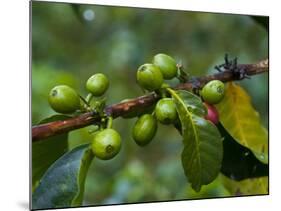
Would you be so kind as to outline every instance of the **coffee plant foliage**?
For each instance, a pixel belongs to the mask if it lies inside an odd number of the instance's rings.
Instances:
[[[114,119],[101,113],[103,121],[98,125],[92,125],[32,143],[32,205],[34,209],[89,205],[128,203],[136,202],[233,196],[239,191],[239,195],[266,194],[268,182],[268,82],[266,74],[251,77],[240,82],[226,83],[224,97],[211,106],[218,111],[219,123],[214,124],[205,118],[208,110],[199,92],[172,89],[181,82],[179,69],[164,81],[168,85],[147,90],[137,82],[137,69],[145,63],[153,64],[155,54],[166,54],[182,67],[188,77],[206,75],[216,73],[213,66],[223,62],[223,56],[226,50],[239,57],[239,62],[257,61],[266,56],[268,33],[249,16],[241,16],[201,13],[182,13],[124,8],[108,8],[101,6],[56,4],[35,2],[32,6],[33,11],[32,56],[32,125],[67,119],[95,109],[101,112],[105,105],[109,105],[140,96],[152,91],[156,92],[163,98],[168,98],[173,101],[178,116],[166,125],[158,121],[155,110],[156,103],[147,110]],[[75,90],[80,97],[80,107],[71,113],[64,114],[54,111],[47,101],[51,89],[59,85],[65,85]],[[121,137],[121,146],[110,159],[102,160],[95,156],[92,143],[98,133],[107,129],[114,129]],[[141,136],[142,143],[137,143],[132,134],[134,126],[140,117],[147,114],[155,120],[153,130],[149,131],[148,138]],[[104,74],[109,82],[95,97],[86,87],[87,80],[96,73]],[[88,9],[94,10],[96,15],[95,24],[83,19],[83,12]],[[103,137],[103,152],[113,152],[113,144]],[[234,29],[239,31],[240,37],[230,32]],[[206,27],[219,24],[220,30],[215,27]],[[145,126],[145,120],[137,127]],[[64,20],[60,19],[61,13],[64,13]],[[45,44],[53,48],[44,48]],[[251,119],[251,125],[245,118]],[[162,36],[156,36],[160,31]],[[89,105],[85,104],[84,100],[88,101]],[[174,18],[169,18],[172,13]]]

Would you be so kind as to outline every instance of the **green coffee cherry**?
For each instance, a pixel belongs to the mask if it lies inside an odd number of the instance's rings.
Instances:
[[[101,73],[99,73],[92,75],[87,81],[86,85],[86,89],[91,93],[94,95],[92,96],[98,96],[96,97],[103,95],[105,93],[109,86],[109,81],[105,75]]]
[[[80,108],[80,100],[79,96],[76,92],[75,90],[68,86],[64,85],[60,85],[55,87],[49,93],[48,101],[53,110],[57,112],[65,114],[74,112],[78,109]]]
[[[144,114],[137,120],[133,128],[132,134],[135,141],[139,146],[144,146],[150,143],[151,141],[154,137],[156,133],[157,129],[157,122],[154,116],[149,114]]]
[[[117,155],[121,148],[121,138],[119,134],[116,130],[112,129],[105,129],[94,135],[94,136],[91,147],[94,154],[94,155],[100,159],[104,160],[108,160],[112,158]]]
[[[177,112],[176,107],[174,101],[170,98],[164,98],[160,100],[159,100],[156,105],[155,112],[157,120],[163,124],[170,124],[175,122],[177,118]]]
[[[202,88],[201,95],[205,102],[209,103],[210,104],[216,104],[220,102],[223,99],[225,91],[224,83],[218,80],[213,80],[209,82]]]
[[[177,64],[175,60],[171,57],[165,54],[163,54],[161,53],[154,56],[153,60],[153,64],[159,67],[160,70],[165,80],[166,79],[170,79],[174,78],[177,74]]]
[[[140,86],[145,89],[149,91],[153,91],[160,88],[163,82],[163,77],[161,72],[159,68],[156,66],[152,64],[144,64],[138,68],[137,75],[137,81]]]

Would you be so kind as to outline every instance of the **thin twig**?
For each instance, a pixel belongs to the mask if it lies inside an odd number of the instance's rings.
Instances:
[[[44,140],[46,138],[59,134],[67,132],[80,128],[93,124],[98,124],[102,118],[96,114],[91,112],[87,112],[76,117],[61,121],[57,121],[44,124],[38,125],[32,127],[32,142]],[[107,116],[112,116],[112,118],[116,118],[120,116],[123,116],[132,112],[139,111],[143,110],[151,106],[156,103],[160,96],[154,92],[150,93],[150,94],[133,99],[128,101],[107,106],[104,110]],[[193,78],[187,82],[180,84],[173,88],[179,90],[192,90],[195,88],[197,89],[202,87],[209,81],[217,79],[226,82],[230,81],[239,80],[231,71],[226,70],[212,75]],[[239,68],[243,68],[247,75],[251,76],[252,75],[263,73],[268,71],[269,65],[268,59],[266,59],[254,64],[242,64],[238,65]]]

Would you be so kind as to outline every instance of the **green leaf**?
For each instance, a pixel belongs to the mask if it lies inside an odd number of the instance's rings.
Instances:
[[[220,122],[217,127],[220,133],[223,138],[223,158],[222,162],[221,173],[226,176],[233,180],[240,181],[245,179],[254,178],[265,176],[269,176],[269,165],[265,164],[258,160],[252,152],[247,148],[236,142],[231,135],[227,132]]]
[[[222,175],[221,174],[222,180],[222,181],[225,187],[231,194],[235,196],[256,195],[268,194],[268,176],[256,178],[250,179],[246,179],[238,182],[230,179]]]
[[[68,144],[67,142],[68,134],[66,133],[45,139],[41,141],[33,142],[32,145],[32,189],[34,190],[40,179],[51,164],[64,154],[68,149]],[[41,121],[40,124],[42,124],[54,121],[66,119],[70,117],[63,115],[55,115]]]
[[[219,112],[220,117],[220,121],[224,127],[235,140],[242,145],[250,149],[259,160],[264,163],[268,163],[268,133],[266,129],[262,126],[259,115],[252,106],[250,98],[246,92],[243,88],[236,84],[231,82],[227,84],[225,96],[221,102],[216,106]]]
[[[199,97],[198,97],[187,91],[175,91],[168,89],[174,99],[181,123],[182,133],[184,144],[184,149],[182,153],[182,164],[186,175],[193,189],[198,192],[201,188],[201,186],[211,183],[217,176],[220,170],[223,152],[222,144],[222,140],[219,132],[215,125],[214,125],[209,121],[204,119],[205,109]]]
[[[185,105],[189,112],[195,115],[202,117],[204,117],[207,113],[206,107],[203,104],[201,100],[201,98],[196,95],[192,94],[193,93],[186,91],[182,90],[180,91],[176,91],[176,95],[181,99],[184,105]]]
[[[54,208],[74,206],[79,206],[82,204],[84,189],[86,175],[91,162],[93,158],[93,155],[91,149],[87,143],[86,145],[82,145],[65,154],[54,163],[47,171],[43,176],[38,186],[35,190],[32,197],[32,209],[41,209]]]

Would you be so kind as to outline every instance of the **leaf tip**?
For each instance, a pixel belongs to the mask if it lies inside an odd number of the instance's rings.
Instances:
[[[192,184],[192,187],[194,191],[198,193],[198,191],[199,193],[201,189],[201,185],[196,184],[198,185],[194,184]]]

